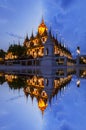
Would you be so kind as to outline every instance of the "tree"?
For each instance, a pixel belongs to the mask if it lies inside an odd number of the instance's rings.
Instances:
[[[0,58],[5,58],[5,56],[6,52],[4,50],[0,49]]]
[[[8,52],[12,52],[12,54],[17,56],[18,58],[22,57],[26,55],[26,48],[25,47],[20,45],[14,44],[15,45],[10,45],[10,46],[7,52],[10,53]]]

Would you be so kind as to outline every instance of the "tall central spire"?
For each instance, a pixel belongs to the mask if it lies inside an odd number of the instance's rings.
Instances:
[[[38,31],[41,36],[45,31],[49,30],[48,29],[44,21],[43,17],[42,15],[42,20],[39,26],[38,27]]]
[[[43,15],[42,17],[42,24],[45,24],[44,21]]]

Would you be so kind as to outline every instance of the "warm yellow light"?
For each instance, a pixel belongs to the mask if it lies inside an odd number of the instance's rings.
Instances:
[[[48,105],[49,104],[45,103],[43,99],[41,97],[38,103],[38,106],[41,111],[44,111]]]
[[[0,58],[0,61],[3,61],[3,58]]]
[[[44,21],[43,19],[40,25],[39,24],[38,31],[41,36],[44,32],[45,31],[49,30],[48,29],[44,22]]]
[[[43,33],[44,33],[45,29],[44,27],[40,27],[38,30],[41,36]]]
[[[34,89],[33,94],[36,96],[40,95],[39,94],[37,89]]]

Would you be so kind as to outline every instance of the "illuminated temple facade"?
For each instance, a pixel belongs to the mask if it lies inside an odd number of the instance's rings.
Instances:
[[[30,55],[34,57],[34,58],[38,58],[42,57],[46,55],[46,56],[51,55],[58,56],[62,56],[66,57],[70,59],[72,59],[72,56],[70,51],[63,45],[58,41],[58,39],[53,36],[52,35],[51,30],[48,30],[48,29],[44,21],[44,19],[42,19],[41,24],[38,26],[38,30],[36,36],[33,35],[33,31],[31,36],[32,37],[28,38],[28,34],[26,37],[23,44],[24,44],[24,45],[27,49],[27,55]]]
[[[52,35],[51,28],[49,31],[45,23],[43,17],[42,20],[39,26],[38,25],[38,30],[35,36],[34,37],[33,31],[31,36],[29,39],[27,34],[26,37],[24,40],[23,45],[26,49],[26,55],[28,58],[25,62],[25,59],[24,59],[20,61],[17,62],[22,65],[23,65],[23,63],[26,65],[33,65],[37,66],[38,65],[43,67],[48,65],[52,67],[52,66],[63,65],[73,65],[74,63],[74,59],[73,61],[72,55],[70,51],[70,50],[58,41],[57,37],[54,37],[54,35]],[[10,64],[8,63],[11,62],[13,64],[15,61],[9,61],[9,59],[13,60],[17,59],[17,56],[11,54],[13,53],[11,52],[7,54],[5,58],[7,61],[5,62],[9,62],[6,64]]]

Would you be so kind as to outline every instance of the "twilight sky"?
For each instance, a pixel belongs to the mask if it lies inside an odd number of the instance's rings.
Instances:
[[[33,29],[34,34],[36,33],[37,29],[38,26],[41,20],[43,14],[46,23],[47,25],[52,27],[52,31],[55,35],[57,33],[59,39],[61,38],[64,43],[71,49],[74,55],[75,53],[76,47],[79,45],[81,48],[81,52],[83,55],[86,51],[85,43],[86,35],[86,29],[85,31],[86,25],[86,14],[85,16],[86,8],[86,0],[80,1],[82,0],[0,0],[0,48],[7,50],[9,44],[16,42],[17,44],[20,39],[21,45],[24,38],[27,33],[28,33],[29,37]]]

